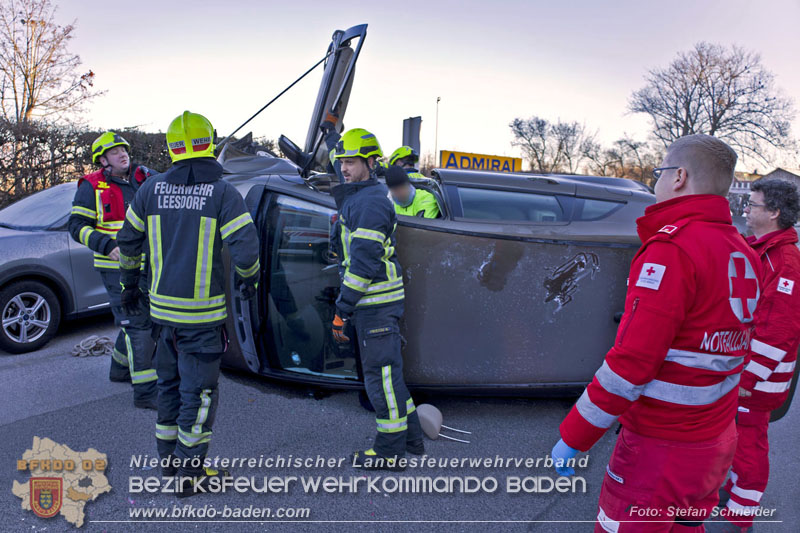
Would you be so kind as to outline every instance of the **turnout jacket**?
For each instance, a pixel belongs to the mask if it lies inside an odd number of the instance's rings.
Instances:
[[[760,257],[763,271],[762,292],[755,318],[755,330],[750,349],[750,360],[743,372],[741,386],[752,392],[752,396],[740,398],[740,405],[745,408],[770,411],[780,407],[787,398],[796,363],[798,348],[800,344],[800,286],[795,284],[800,281],[800,251],[797,247],[798,236],[794,227],[768,234],[759,239],[751,236],[746,239]]]
[[[396,242],[396,216],[392,203],[388,198],[388,189],[373,176],[366,181],[341,184],[334,188],[333,192],[339,212],[338,224],[341,255],[340,259],[343,270],[341,289],[336,305],[341,315],[350,316],[356,308],[385,305],[404,300],[402,272],[395,250]]]
[[[146,167],[132,164],[130,168],[129,179],[111,176],[108,171],[102,169],[86,175],[78,181],[78,189],[74,198],[68,225],[69,232],[73,239],[94,251],[94,267],[99,270],[118,270],[119,262],[107,256],[117,245],[116,236],[123,224],[127,208],[133,199],[136,192],[144,181],[156,173]]]
[[[649,206],[637,223],[642,245],[631,263],[625,309],[615,342],[593,379],[560,426],[561,436],[568,446],[587,451],[618,418],[623,425],[637,434],[660,439],[690,442],[709,440],[721,434],[735,417],[738,403],[738,386],[750,343],[751,332],[759,294],[760,260],[732,225],[727,199],[714,195],[689,195]]]
[[[260,269],[258,235],[239,191],[221,178],[223,168],[213,157],[177,162],[167,171],[149,180],[142,186],[128,209],[125,222],[117,237],[120,248],[121,281],[124,286],[134,285],[139,275],[138,266],[144,251],[148,253],[151,279],[149,292],[151,316],[154,322],[175,327],[203,327],[223,323],[226,317],[225,281],[222,257],[222,245],[227,243],[234,269],[245,283],[256,283]]]

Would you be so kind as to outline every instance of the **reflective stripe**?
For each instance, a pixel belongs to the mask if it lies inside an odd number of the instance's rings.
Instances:
[[[164,425],[156,424],[156,438],[163,440],[177,440],[178,436],[178,425]]]
[[[122,365],[123,366],[128,367],[128,360],[126,355],[121,353],[115,347],[112,352],[112,356],[116,362]]]
[[[159,306],[164,306],[182,309],[203,309],[223,306],[225,303],[225,296],[223,295],[202,299],[184,298],[168,296],[151,293],[149,294],[150,302]]]
[[[344,224],[342,219],[341,228],[341,237],[343,253],[343,257],[342,266],[346,268],[349,266],[350,262],[349,255],[350,237],[350,233],[348,228]]]
[[[213,247],[216,229],[216,219],[205,217],[201,217],[199,227],[198,243],[195,274],[194,295],[195,298],[206,298],[210,289],[211,279],[211,267],[213,252]]]
[[[375,283],[371,284],[367,290],[367,294],[372,294],[380,292],[384,292],[392,289],[399,288],[403,288],[403,283],[402,279],[395,279],[397,280]]]
[[[613,415],[603,410],[593,403],[589,397],[588,390],[584,390],[584,392],[576,403],[576,407],[581,416],[588,422],[593,425],[600,428],[608,428],[617,420],[618,416]]]
[[[737,386],[740,378],[740,374],[734,374],[725,377],[720,383],[707,386],[692,386],[676,384],[659,380],[653,380],[644,387],[642,395],[659,400],[682,405],[706,405],[711,404],[723,397]]]
[[[226,307],[212,312],[200,313],[187,313],[161,309],[151,303],[151,317],[177,323],[186,324],[194,324],[211,322],[215,322],[227,318]]]
[[[754,390],[770,393],[782,393],[786,391],[790,388],[791,382],[789,381],[784,382],[780,382],[760,381],[754,386]]]
[[[235,268],[236,271],[241,277],[246,278],[254,276],[260,269],[260,262],[257,258],[255,262],[250,268],[242,269],[237,266]]]
[[[398,290],[375,296],[366,297],[362,297],[357,304],[357,306],[375,305],[385,303],[401,300],[404,298],[404,289]]]
[[[128,365],[130,372],[132,385],[151,382],[157,380],[156,370],[151,368],[140,371],[136,369],[134,364],[135,360],[133,347],[129,336],[124,328],[121,328],[125,338],[126,347],[128,354]]]
[[[161,234],[160,215],[151,215],[147,217],[148,229],[147,231],[148,235],[150,256],[151,276],[151,293],[157,293],[158,291],[162,269],[162,254],[163,256]]]
[[[398,407],[393,387],[392,378],[391,374],[392,370],[391,365],[381,367],[383,388],[386,399],[390,419],[399,419],[399,414]]]
[[[138,269],[141,267],[142,259],[142,254],[139,254],[139,256],[127,256],[121,253],[119,262],[121,267],[129,270],[134,269]]]
[[[406,405],[407,415],[413,413],[416,409],[415,405],[412,398],[409,398],[406,403]]]
[[[387,237],[382,232],[374,230],[363,228],[357,228],[351,235],[352,238],[359,238],[376,241],[383,244]]]
[[[738,486],[734,483],[730,493],[736,495],[741,498],[752,501],[758,503],[763,496],[763,492],[755,490],[749,489],[744,489]]]
[[[743,515],[752,515],[758,512],[760,506],[748,506],[742,505],[738,503],[731,499],[729,499],[726,505],[728,509],[732,514]]]
[[[94,229],[89,226],[85,226],[80,229],[79,234],[79,241],[85,246],[89,247],[89,239],[91,234]]]
[[[744,370],[752,373],[757,376],[763,380],[768,379],[772,372],[769,368],[764,366],[760,364],[755,361],[751,360],[745,368]]]
[[[379,432],[388,433],[392,433],[399,432],[407,430],[407,416],[399,419],[376,419],[377,429]]]
[[[178,433],[178,440],[183,444],[188,447],[193,447],[202,444],[210,442],[211,435],[210,431],[205,433],[195,434],[186,432],[179,428]]]
[[[143,233],[145,228],[144,223],[140,217],[133,211],[132,207],[128,207],[126,214],[126,219],[136,230]]]
[[[249,213],[245,213],[224,224],[220,229],[220,235],[223,240],[227,239],[230,235],[248,224],[253,223],[252,219]]]
[[[783,362],[776,366],[774,373],[788,373],[794,371],[796,364],[796,360],[789,363]]]
[[[195,423],[192,427],[192,433],[197,434],[202,433],[202,427],[208,417],[209,410],[211,403],[211,389],[202,389],[200,396],[201,403],[197,415]]]
[[[679,364],[686,367],[724,372],[732,371],[744,362],[744,356],[734,356],[673,349],[669,349],[665,360]]]
[[[600,368],[596,373],[595,376],[602,387],[607,391],[611,393],[622,397],[630,401],[635,401],[640,395],[645,385],[634,385],[613,371],[608,365],[605,360]]]
[[[600,506],[597,517],[598,523],[602,528],[605,531],[609,533],[618,533],[620,526],[620,522],[612,519],[608,517],[604,510]]]
[[[786,353],[785,351],[769,345],[756,339],[752,339],[750,347],[753,352],[754,352],[779,362],[782,361]]]
[[[81,206],[73,206],[71,210],[71,214],[75,214],[89,218],[96,221],[97,215],[95,211]]]
[[[366,279],[351,273],[350,274],[349,270],[345,272],[343,279],[343,284],[348,287],[354,290],[361,292],[365,292],[369,287],[370,281]]]
[[[103,256],[95,255],[94,260],[94,267],[104,269],[119,270],[119,263],[116,261],[108,259],[102,259],[108,256]]]

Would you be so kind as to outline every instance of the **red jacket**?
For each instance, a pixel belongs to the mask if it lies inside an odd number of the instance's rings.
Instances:
[[[739,399],[743,407],[759,410],[772,410],[781,406],[786,399],[795,368],[800,337],[800,285],[795,286],[800,280],[800,251],[796,245],[799,236],[793,227],[768,234],[757,240],[752,236],[746,240],[761,257],[763,275],[761,279],[762,293],[755,319],[755,330],[750,351],[750,361],[746,366],[741,381],[741,386],[751,391],[753,396]]]
[[[690,195],[651,205],[637,221],[639,235],[643,243],[631,265],[625,309],[615,342],[594,378],[560,426],[561,436],[568,446],[587,451],[618,418],[624,426],[641,435],[677,441],[701,441],[717,437],[733,420],[736,414],[739,381],[749,346],[753,319],[759,294],[760,263],[757,256],[732,225],[727,199],[714,195]]]

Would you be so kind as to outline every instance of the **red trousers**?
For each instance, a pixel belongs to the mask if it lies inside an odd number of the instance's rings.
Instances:
[[[608,465],[599,500],[598,521],[595,526],[595,533],[660,532],[702,533],[704,529],[702,523],[718,502],[718,493],[733,459],[737,438],[735,423],[733,419],[723,433],[712,439],[699,442],[679,442],[643,436],[623,427]]]
[[[753,522],[753,515],[759,508],[760,500],[767,485],[769,476],[768,439],[769,411],[754,411],[744,412],[740,410],[737,416],[738,443],[731,470],[730,478],[724,488],[730,495],[724,515],[727,520],[742,527],[750,527]]]

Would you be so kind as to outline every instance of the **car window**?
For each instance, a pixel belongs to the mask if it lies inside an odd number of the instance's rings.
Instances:
[[[76,190],[76,184],[74,182],[54,186],[26,197],[0,210],[0,226],[23,230],[40,230],[55,227],[59,227],[65,223],[69,215]]]
[[[573,220],[587,221],[598,220],[607,216],[625,204],[624,203],[611,201],[583,198],[579,198],[575,203],[575,208]]]
[[[270,311],[266,314],[271,323],[272,338],[279,368],[291,372],[346,379],[357,379],[355,354],[334,343],[330,331],[334,313],[335,292],[340,282],[336,257],[332,253],[329,238],[337,214],[334,210],[302,200],[285,196],[279,196],[269,208],[269,256],[270,284],[269,289]]]
[[[459,194],[464,218],[472,219],[529,222],[538,223],[553,223],[566,221],[564,210],[556,196],[523,192],[473,188],[459,187]]]

